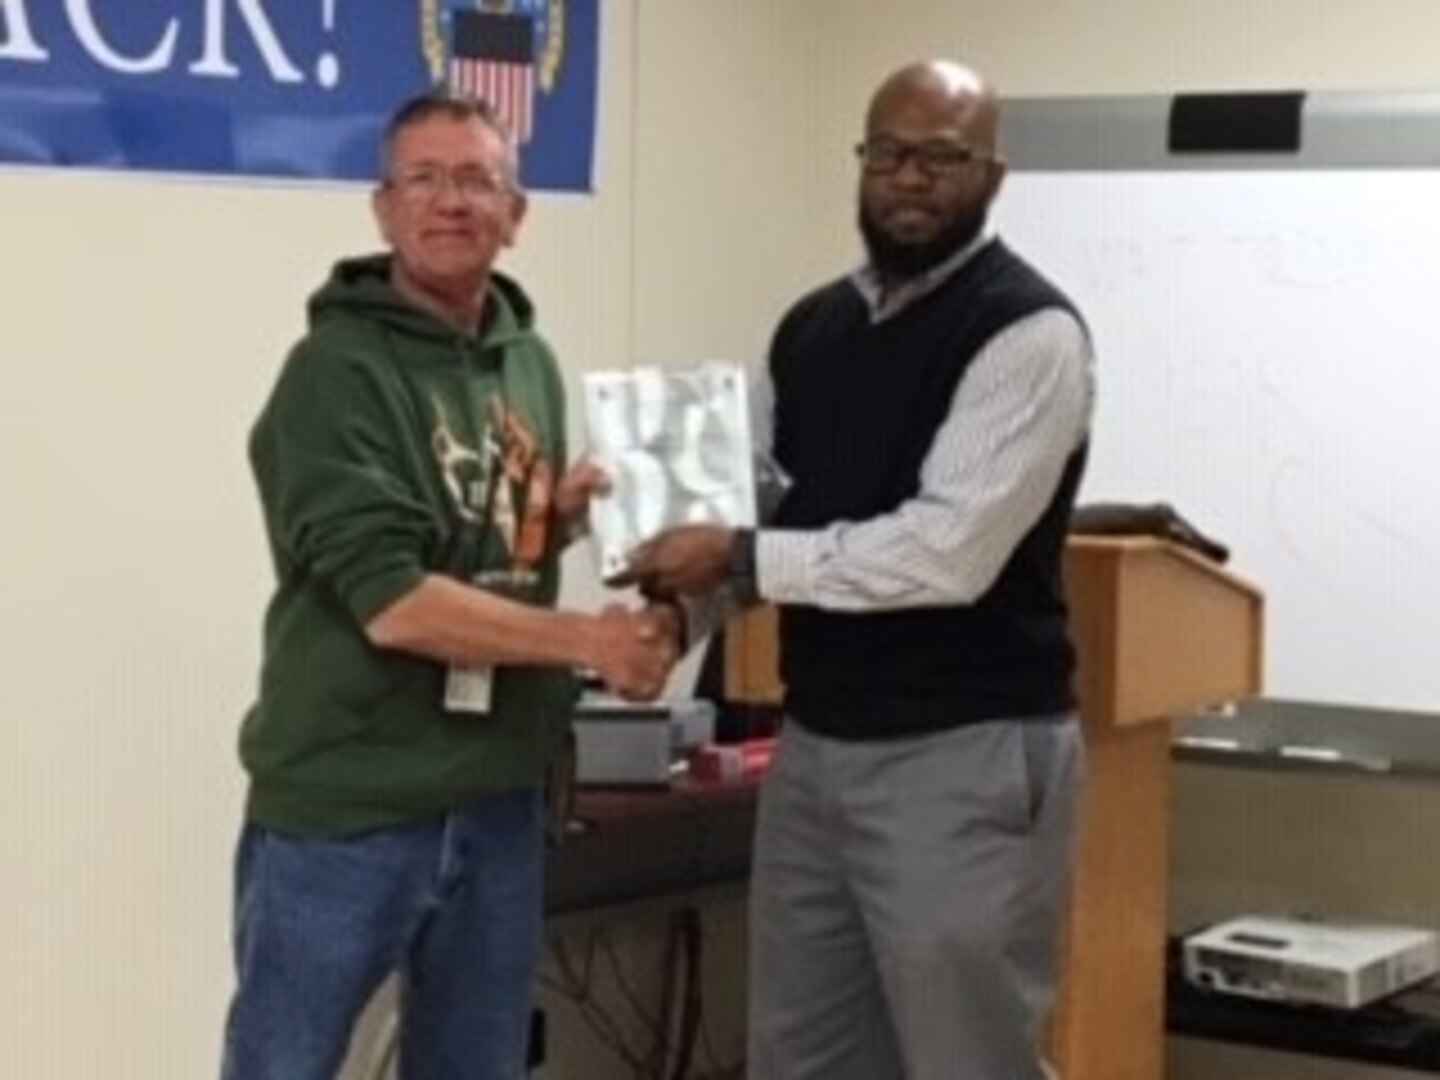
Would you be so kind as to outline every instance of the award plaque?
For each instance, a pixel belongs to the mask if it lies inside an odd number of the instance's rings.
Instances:
[[[623,572],[629,550],[669,526],[691,523],[712,523],[735,527],[753,527],[756,522],[756,489],[748,385],[743,366],[712,362],[693,369],[646,368],[588,373],[583,378],[584,405],[591,457],[613,481],[610,495],[591,502],[590,522],[602,580]]]

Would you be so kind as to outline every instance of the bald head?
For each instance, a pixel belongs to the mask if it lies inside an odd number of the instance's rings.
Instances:
[[[871,100],[866,121],[867,133],[877,131],[895,111],[923,107],[934,113],[948,113],[957,133],[970,145],[990,151],[994,150],[998,133],[1000,108],[997,94],[978,71],[952,61],[935,60],[910,64],[889,76],[876,91]]]

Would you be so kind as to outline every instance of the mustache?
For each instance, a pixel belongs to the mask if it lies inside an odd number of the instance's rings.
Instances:
[[[919,211],[932,214],[937,214],[941,212],[941,208],[931,201],[919,199],[898,199],[885,204],[882,213],[887,216],[899,212],[908,212]]]
[[[857,216],[860,233],[871,265],[883,275],[903,280],[920,276],[971,243],[984,227],[988,216],[983,209],[963,215],[948,223],[924,242],[905,242],[891,236],[872,210],[862,205]]]

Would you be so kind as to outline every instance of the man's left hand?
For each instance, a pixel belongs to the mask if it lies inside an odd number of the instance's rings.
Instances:
[[[579,533],[585,528],[591,499],[609,494],[611,482],[607,473],[587,457],[569,468],[558,484],[554,496],[554,508],[561,522],[571,535]]]
[[[631,551],[627,558],[627,569],[608,583],[619,586],[637,585],[647,594],[662,596],[705,594],[718,586],[726,576],[734,540],[734,530],[720,525],[697,524],[676,526],[663,531]]]

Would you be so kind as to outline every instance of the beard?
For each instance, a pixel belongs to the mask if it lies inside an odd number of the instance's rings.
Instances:
[[[858,214],[858,225],[870,263],[882,279],[904,281],[920,276],[940,264],[973,241],[980,233],[986,221],[984,209],[964,215],[949,223],[928,240],[917,242],[900,241],[887,233],[862,204]]]

